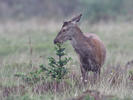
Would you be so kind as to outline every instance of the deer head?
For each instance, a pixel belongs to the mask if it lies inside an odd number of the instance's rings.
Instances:
[[[73,18],[69,21],[64,22],[62,27],[60,31],[57,35],[54,41],[55,45],[57,43],[62,43],[68,40],[71,40],[73,35],[74,35],[75,31],[77,26],[76,23],[79,22],[82,15],[82,14],[79,15]]]

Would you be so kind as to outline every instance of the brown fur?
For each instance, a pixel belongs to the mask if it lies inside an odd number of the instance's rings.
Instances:
[[[101,66],[104,64],[106,53],[105,47],[101,40],[99,39],[97,35],[93,34],[90,34],[84,35],[78,27],[77,26],[77,31],[78,31],[76,35],[72,37],[71,43],[72,41],[72,46],[73,46],[76,52],[79,56],[81,64],[81,71],[83,76],[83,80],[85,80],[87,77],[87,71],[91,71],[96,73],[95,74],[94,77],[97,78],[97,75],[96,74],[100,73]]]

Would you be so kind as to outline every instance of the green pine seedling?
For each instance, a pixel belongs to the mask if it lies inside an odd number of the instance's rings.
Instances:
[[[65,49],[62,44],[56,44],[55,51],[56,49],[56,54],[58,58],[56,59],[52,57],[49,57],[48,59],[49,63],[49,67],[47,68],[45,68],[46,74],[48,76],[52,78],[53,79],[58,80],[56,81],[62,80],[67,73],[68,73],[68,69],[64,67],[66,66],[65,65],[72,59],[69,57],[64,57],[66,56]]]

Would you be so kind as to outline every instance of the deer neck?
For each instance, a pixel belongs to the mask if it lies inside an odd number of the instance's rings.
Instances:
[[[76,49],[80,47],[81,44],[82,46],[84,39],[85,41],[85,37],[82,31],[77,27],[75,30],[75,32],[71,40],[71,42],[72,46]]]

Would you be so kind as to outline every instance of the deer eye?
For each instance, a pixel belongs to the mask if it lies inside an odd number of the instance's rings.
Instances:
[[[67,31],[65,30],[67,29],[63,29],[63,32]]]

